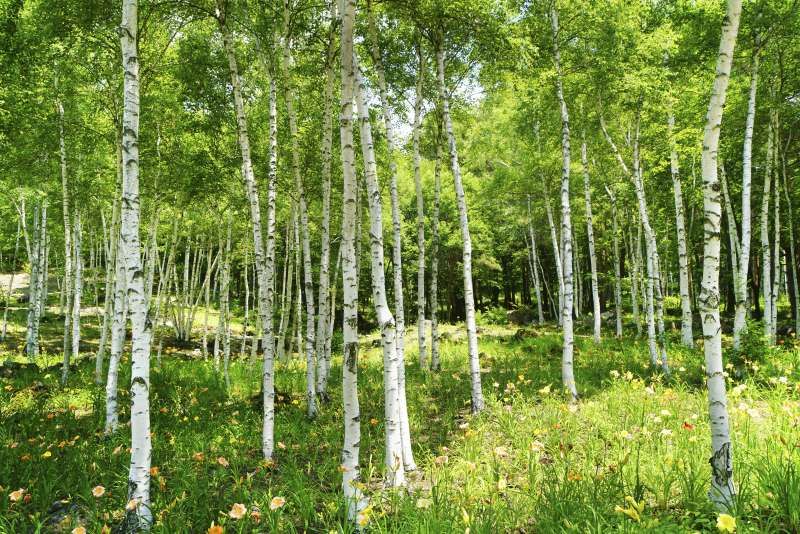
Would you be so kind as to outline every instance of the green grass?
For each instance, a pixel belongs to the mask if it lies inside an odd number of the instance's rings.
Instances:
[[[415,456],[421,470],[411,480],[412,495],[380,489],[383,447],[381,351],[363,346],[358,379],[362,413],[361,470],[371,498],[368,529],[375,532],[607,532],[666,532],[715,531],[717,516],[707,501],[709,438],[701,350],[691,351],[669,344],[673,375],[670,381],[649,371],[646,340],[606,338],[600,346],[579,334],[576,345],[576,375],[582,401],[571,409],[560,391],[560,335],[551,328],[532,329],[533,336],[515,338],[513,328],[485,325],[480,342],[487,409],[479,416],[470,416],[466,345],[457,328],[447,327],[452,339],[442,344],[442,371],[435,374],[419,371],[411,327],[407,347],[407,388]],[[154,476],[152,493],[156,532],[204,532],[213,522],[231,532],[350,532],[340,492],[339,454],[342,441],[341,370],[338,358],[332,371],[332,399],[314,422],[305,418],[304,363],[298,359],[277,365],[276,464],[264,465],[260,457],[261,416],[258,410],[259,369],[235,360],[231,367],[233,389],[227,393],[211,362],[184,359],[178,349],[166,348],[161,368],[152,370],[151,401]],[[103,435],[104,389],[92,384],[93,361],[85,361],[72,373],[65,389],[58,385],[58,373],[27,373],[0,382],[0,532],[69,531],[80,523],[91,533],[120,523],[126,502],[129,427],[108,438]],[[800,530],[800,366],[797,350],[783,345],[755,368],[731,369],[729,405],[734,436],[735,475],[740,494],[734,513],[740,531],[792,532]],[[236,521],[226,515],[235,502],[261,511],[260,523],[248,517]],[[53,526],[49,509],[59,499],[74,505],[62,525]],[[122,363],[120,399],[123,421],[128,421],[128,366]],[[638,523],[617,509],[629,507],[626,496],[645,503]],[[11,502],[8,493],[24,487],[30,501]],[[286,506],[271,512],[268,504],[275,495],[286,499]],[[101,484],[107,491],[101,498],[92,497],[91,489]]]

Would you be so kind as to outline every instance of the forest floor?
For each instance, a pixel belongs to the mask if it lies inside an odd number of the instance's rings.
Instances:
[[[491,325],[481,324],[482,381],[488,408],[479,416],[470,416],[466,342],[459,326],[445,326],[441,373],[418,369],[414,325],[408,327],[406,362],[409,411],[418,472],[411,476],[411,494],[380,489],[384,444],[381,352],[365,337],[359,364],[362,475],[371,504],[364,519],[373,532],[670,532],[717,531],[718,515],[708,503],[710,441],[702,350],[680,348],[676,337],[670,339],[671,378],[649,369],[646,339],[613,339],[609,331],[598,345],[581,329],[576,341],[576,377],[582,400],[571,407],[560,392],[561,337],[555,328]],[[166,346],[160,368],[154,362],[151,377],[151,398],[154,533],[204,532],[214,523],[229,532],[350,532],[341,497],[340,451],[343,433],[339,358],[332,369],[331,399],[314,422],[305,417],[304,363],[300,357],[277,364],[276,462],[268,465],[261,460],[260,370],[237,358],[231,365],[232,386],[229,392],[212,362],[197,358],[195,350]],[[22,370],[0,380],[0,533],[68,532],[82,524],[91,533],[119,525],[126,505],[129,429],[125,424],[115,436],[104,437],[104,388],[93,384],[94,359],[79,361],[65,388],[58,386],[58,370]],[[754,338],[745,354],[729,359],[729,397],[738,498],[733,512],[739,532],[800,532],[800,355],[792,337],[780,347],[770,350]],[[43,327],[53,349],[41,362],[56,363],[60,321],[55,315]],[[121,365],[120,388],[121,419],[129,420],[129,365]],[[21,309],[1,359],[25,360],[14,351],[23,325]],[[243,518],[235,520],[229,513],[236,502],[247,507]],[[86,338],[97,340],[97,322],[89,318]],[[91,491],[102,486],[101,497]]]

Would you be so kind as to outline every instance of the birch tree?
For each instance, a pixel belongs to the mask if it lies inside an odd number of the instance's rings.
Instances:
[[[417,219],[418,270],[417,277],[417,315],[418,361],[421,369],[425,369],[427,364],[427,357],[425,323],[425,269],[426,265],[425,252],[425,229],[424,198],[422,184],[420,146],[420,135],[422,119],[423,89],[425,62],[420,44],[417,42],[415,46],[418,58],[417,78],[415,88],[414,115],[412,137],[412,162],[414,177]]]
[[[689,271],[684,211],[682,190],[679,172],[679,164],[676,143],[674,137],[674,114],[670,113],[668,119],[670,143],[670,165],[673,189],[676,217],[676,225],[679,271],[679,286],[681,306],[681,337],[683,345],[689,348],[694,348],[691,301],[689,290]]]
[[[595,252],[595,246],[591,201],[590,182],[588,166],[586,141],[584,139],[581,146],[581,154],[583,170],[585,201],[587,232],[587,237],[589,248],[592,292],[594,335],[594,341],[599,344],[601,337],[601,324],[600,303],[598,282],[597,263],[597,258]]]
[[[469,227],[467,205],[461,176],[461,172],[456,142],[450,114],[449,96],[446,89],[444,53],[441,43],[436,50],[439,96],[441,105],[444,128],[448,143],[451,169],[453,175],[455,191],[459,215],[459,220],[462,242],[462,258],[465,308],[465,318],[467,333],[471,387],[471,407],[472,413],[477,413],[483,410],[485,404],[481,387],[480,361],[479,356],[472,275],[472,243]]]
[[[709,417],[711,428],[711,489],[708,496],[719,510],[731,509],[736,491],[733,481],[733,465],[722,351],[719,311],[720,300],[719,283],[721,209],[717,168],[717,156],[722,116],[741,11],[741,0],[728,0],[726,14],[723,20],[722,33],[716,65],[716,76],[713,82],[704,131],[701,165],[703,178],[704,208],[704,254],[703,275],[699,300],[703,326],[705,362],[709,402]]]
[[[340,123],[341,153],[343,173],[342,263],[343,285],[343,384],[342,388],[343,402],[344,441],[342,452],[342,488],[347,508],[347,516],[350,521],[357,521],[359,514],[368,506],[368,501],[359,488],[360,478],[359,457],[360,449],[360,412],[358,396],[358,289],[356,275],[357,261],[355,243],[356,207],[358,202],[353,133],[353,102],[356,78],[353,41],[353,32],[356,10],[356,0],[340,0],[342,17],[341,26],[341,102]]]
[[[72,312],[72,353],[77,357],[79,354],[81,334],[81,321],[80,317],[83,288],[82,236],[82,230],[80,214],[76,211],[74,214],[74,240],[73,238],[74,249],[72,252],[74,259],[74,293],[72,299],[73,305]]]
[[[438,269],[440,236],[439,235],[439,220],[441,185],[441,161],[442,157],[441,136],[441,127],[437,127],[437,134],[435,140],[434,183],[434,194],[431,227],[432,236],[431,257],[430,288],[431,338],[431,360],[430,367],[432,371],[439,371],[441,367],[439,347],[438,311],[439,307],[438,298]]]
[[[769,239],[769,208],[771,196],[772,168],[775,132],[773,127],[774,123],[772,112],[768,131],[767,158],[765,168],[763,194],[762,193],[760,236],[762,261],[761,278],[760,282],[764,301],[763,321],[764,325],[764,334],[768,340],[772,341],[772,298],[771,251]]]
[[[621,275],[619,238],[618,217],[616,197],[608,186],[604,186],[611,202],[612,222],[612,232],[614,259],[614,270],[615,280],[614,291],[615,313],[615,334],[617,338],[621,338],[623,334],[622,313],[623,315],[622,304]]]
[[[125,256],[125,261],[128,303],[132,327],[131,388],[131,457],[128,481],[128,500],[133,504],[126,507],[129,517],[134,517],[141,528],[148,530],[153,523],[150,499],[151,434],[150,429],[149,394],[150,344],[151,328],[145,295],[140,245],[139,154],[139,71],[137,34],[138,30],[138,0],[123,0],[120,35],[124,76],[124,99],[122,136],[123,172],[121,223],[121,239]]]
[[[564,388],[569,392],[572,402],[577,401],[578,397],[574,376],[573,365],[574,342],[573,323],[573,268],[572,231],[570,197],[570,142],[569,115],[564,97],[559,45],[559,28],[558,11],[553,3],[550,12],[552,34],[553,56],[556,72],[556,91],[560,109],[562,128],[561,142],[562,150],[561,203],[562,218],[561,223],[562,254],[561,258],[564,284],[563,307],[561,311],[563,338],[562,367],[562,380]]]

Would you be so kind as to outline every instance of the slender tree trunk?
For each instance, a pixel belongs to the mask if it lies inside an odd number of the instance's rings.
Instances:
[[[118,233],[113,229],[114,248],[117,247],[115,269],[113,316],[108,374],[106,382],[106,410],[105,433],[110,434],[116,431],[119,425],[117,405],[119,363],[122,355],[126,334],[127,300],[126,296],[127,291],[126,269],[125,265],[127,253],[124,249],[125,244]]]
[[[139,152],[138,138],[139,128],[139,69],[137,44],[137,0],[124,0],[120,35],[124,74],[124,103],[122,137],[123,171],[121,234],[125,260],[128,302],[132,326],[131,415],[131,456],[128,487],[128,499],[136,503],[132,511],[128,506],[129,517],[135,518],[144,530],[149,529],[153,522],[150,501],[150,486],[151,444],[149,398],[149,384],[151,327],[145,295],[140,245]]]
[[[677,146],[673,135],[674,125],[674,114],[670,113],[668,120],[670,136],[670,164],[676,214],[676,224],[679,270],[679,285],[681,305],[681,337],[683,345],[689,348],[694,348],[691,300],[689,292],[689,275],[687,247],[687,241],[681,183],[679,173]]]
[[[538,261],[538,256],[535,235],[533,228],[531,213],[531,208],[530,195],[528,195],[527,200],[528,224],[528,232],[530,240],[531,254],[531,271],[534,282],[536,298],[537,300],[538,324],[540,325],[544,324],[544,321],[542,305],[542,295],[540,285],[540,280],[537,267]]]
[[[242,276],[245,290],[244,303],[244,313],[242,333],[240,343],[239,358],[243,360],[247,345],[247,335],[249,327],[249,311],[250,295],[249,272],[249,264],[248,252],[246,249],[242,268],[243,271]]]
[[[760,232],[762,260],[761,278],[760,283],[764,300],[764,311],[763,316],[764,334],[770,341],[772,337],[772,306],[771,253],[769,239],[769,207],[771,195],[772,167],[775,134],[774,129],[774,113],[771,113],[768,138],[766,170],[764,177],[764,184],[761,211],[761,228]]]
[[[550,14],[552,32],[554,60],[556,71],[556,88],[560,109],[562,128],[562,157],[561,202],[562,217],[561,224],[561,236],[563,244],[563,254],[561,258],[563,265],[564,294],[562,316],[563,341],[562,364],[562,379],[564,388],[568,390],[574,403],[578,398],[573,369],[574,336],[573,328],[573,258],[570,195],[570,142],[569,115],[563,93],[563,85],[560,61],[558,13],[553,3]]]
[[[597,258],[595,252],[595,245],[592,215],[590,185],[585,141],[583,141],[581,151],[583,170],[587,226],[587,238],[589,246],[591,277],[592,290],[594,333],[594,342],[600,342],[601,332],[601,323],[600,304],[597,269]]]
[[[444,127],[447,136],[450,155],[451,167],[454,180],[456,197],[458,208],[463,249],[462,254],[465,310],[472,395],[472,413],[477,413],[483,410],[485,404],[481,386],[480,366],[473,291],[472,270],[472,245],[469,227],[467,207],[461,173],[455,137],[450,115],[449,100],[445,83],[445,74],[444,53],[440,45],[437,50],[438,81]]]
[[[230,293],[230,266],[231,244],[232,218],[229,211],[227,218],[227,228],[224,253],[224,260],[222,266],[220,296],[219,319],[219,328],[222,339],[223,364],[224,376],[227,390],[230,390],[230,377],[229,373],[230,355],[230,334],[229,315],[230,301],[229,297]],[[215,363],[217,357],[215,354]]]
[[[733,483],[732,472],[733,466],[721,341],[721,328],[719,316],[720,293],[719,288],[721,209],[720,204],[720,188],[717,175],[717,156],[721,123],[741,10],[741,0],[729,0],[723,24],[719,53],[716,66],[716,76],[713,85],[705,124],[701,164],[702,168],[704,200],[704,259],[700,301],[703,328],[705,361],[709,401],[709,412],[712,452],[710,460],[712,472],[710,498],[719,510],[730,509],[736,491]]]
[[[605,186],[611,202],[613,242],[615,283],[614,290],[616,337],[621,338],[623,334],[622,313],[623,315],[622,303],[621,274],[618,219],[616,198],[609,187]]]
[[[70,192],[67,164],[67,159],[64,130],[64,108],[60,101],[56,103],[59,115],[59,148],[62,189],[62,204],[64,235],[64,292],[65,296],[64,309],[63,351],[62,384],[66,382],[70,362],[72,305],[72,283],[73,279],[72,268],[72,258]]]
[[[431,335],[431,371],[439,371],[441,367],[439,348],[439,341],[438,314],[439,308],[438,285],[438,270],[440,238],[439,233],[439,216],[441,185],[441,161],[442,157],[441,136],[441,128],[438,128],[435,141],[434,186],[434,197],[432,219],[431,224],[432,238],[430,285]]]
[[[342,487],[347,505],[348,520],[356,522],[361,512],[367,507],[368,501],[359,488],[360,479],[359,460],[360,436],[360,414],[357,385],[358,369],[358,292],[356,273],[357,256],[355,246],[356,206],[358,202],[353,133],[353,102],[356,74],[354,61],[353,32],[356,8],[356,0],[344,0],[341,27],[341,100],[340,129],[343,176],[342,261],[344,303],[343,338],[343,374],[344,440],[342,452]]]
[[[367,1],[368,29],[370,34],[372,58],[376,69],[388,152],[390,179],[390,193],[393,236],[392,254],[395,307],[396,346],[399,412],[401,431],[402,459],[405,470],[412,471],[416,469],[411,443],[405,386],[405,320],[402,257],[402,241],[395,141],[395,137],[391,121],[387,85],[379,48],[377,32],[370,0]],[[423,339],[423,349],[420,353],[420,362],[424,354],[424,301],[422,311],[422,338],[419,337],[419,324],[418,328],[418,339]],[[420,103],[421,95],[418,91],[415,103],[415,125],[420,119],[416,108]],[[419,180],[418,161],[415,168],[415,188]],[[420,68],[417,85],[420,86],[422,70]],[[422,59],[418,49],[419,62],[422,66]],[[424,300],[424,288],[421,294]],[[418,136],[419,128],[415,128]],[[424,258],[422,264],[424,269]],[[422,283],[424,287],[424,277]]]
[[[34,206],[33,220],[33,232],[30,249],[29,259],[30,267],[28,308],[26,338],[26,351],[28,358],[32,363],[39,353],[39,340],[37,316],[39,300],[38,296],[39,280],[40,276],[39,269],[40,262],[39,257],[41,253],[40,238],[41,240],[40,209],[38,205]],[[62,369],[62,383],[66,382],[66,373]],[[68,360],[65,365],[68,367]]]
[[[115,199],[112,210],[112,219],[110,227],[106,230],[105,218],[101,211],[105,245],[105,275],[104,308],[99,345],[96,357],[95,382],[100,385],[103,381],[104,359],[108,336],[112,321],[114,290],[117,250],[117,243],[119,211],[119,202]]]
[[[423,192],[420,159],[420,135],[422,122],[423,86],[424,81],[425,61],[422,55],[421,46],[417,42],[416,47],[419,62],[415,91],[414,116],[412,139],[414,180],[416,197],[417,219],[418,268],[417,279],[417,317],[418,359],[421,370],[427,367],[427,357],[425,323],[425,231],[424,198]]]
[[[561,252],[549,197],[549,192],[545,182],[545,206],[554,254],[554,260],[559,289],[558,296],[558,304],[557,321],[559,326],[562,326],[563,319],[564,297],[564,282],[563,265],[561,257]]]
[[[292,61],[289,28],[289,0],[283,0],[283,31],[284,35],[282,64],[283,70],[285,103],[287,111],[291,141],[292,155],[291,163],[298,201],[303,260],[304,288],[306,308],[305,346],[306,358],[306,383],[307,413],[310,418],[315,418],[317,413],[316,398],[316,383],[315,322],[316,318],[314,300],[313,273],[309,234],[309,225],[304,183],[300,172],[300,151],[295,106],[295,94],[290,66]]]
[[[270,301],[272,286],[268,272],[269,264],[265,255],[262,233],[261,214],[258,188],[253,169],[249,137],[233,40],[226,25],[226,16],[224,9],[223,0],[217,0],[217,17],[228,61],[237,123],[237,134],[242,160],[242,175],[249,203],[254,243],[254,259],[258,275],[259,299],[259,315],[261,319],[265,351],[262,375],[263,407],[262,453],[265,459],[272,460],[274,449],[274,357],[267,341],[272,340],[272,327]]]
[[[286,359],[286,333],[288,328],[291,315],[293,299],[292,293],[293,287],[293,277],[294,261],[292,260],[293,254],[293,246],[294,214],[292,213],[291,217],[292,223],[287,223],[286,234],[286,242],[284,260],[281,312],[281,316],[279,328],[277,348],[277,358],[282,361]]]
[[[81,332],[81,326],[80,317],[83,288],[82,236],[82,229],[80,216],[77,210],[74,214],[74,227],[73,242],[74,248],[73,252],[74,258],[74,292],[72,300],[73,302],[72,317],[72,353],[77,358],[79,355]]]
[[[368,110],[365,100],[365,89],[360,69],[354,57],[354,67],[356,75],[356,98],[360,136],[370,212],[371,270],[373,299],[382,341],[384,370],[385,443],[386,484],[391,487],[402,486],[405,482],[403,463],[398,368],[401,364],[397,349],[395,321],[387,302],[385,277],[382,212],[380,188],[377,179],[377,168]]]
[[[778,300],[781,283],[781,257],[782,253],[781,249],[780,230],[780,183],[777,165],[777,154],[780,146],[779,137],[779,129],[776,124],[775,131],[775,141],[776,148],[774,152],[774,162],[773,166],[774,172],[774,224],[773,267],[773,283],[771,293],[771,309],[772,315],[770,323],[771,327],[770,336],[770,341],[772,345],[776,345],[777,323],[777,316]]]
[[[317,376],[316,393],[323,402],[328,401],[327,387],[330,365],[330,355],[327,349],[330,318],[332,310],[330,280],[330,212],[331,196],[332,154],[333,104],[335,49],[335,17],[333,15],[329,25],[328,43],[326,52],[324,106],[323,113],[322,160],[322,212],[319,287],[319,312],[316,332]]]
[[[736,307],[733,331],[733,341],[734,349],[738,350],[741,346],[741,337],[747,326],[746,317],[747,319],[748,274],[750,263],[751,237],[751,198],[752,176],[752,143],[756,109],[760,47],[760,38],[756,33],[755,42],[756,49],[753,55],[751,70],[751,82],[749,94],[743,147],[742,170],[742,205],[741,238],[738,271],[734,274],[738,279],[736,298]]]

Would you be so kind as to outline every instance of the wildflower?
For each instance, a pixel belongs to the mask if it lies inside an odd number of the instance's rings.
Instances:
[[[136,499],[131,499],[126,505],[125,509],[130,512],[136,510],[136,509],[138,505],[138,500]]]
[[[205,456],[203,452],[197,452],[192,455],[192,459],[195,461],[196,461],[200,462],[204,460]]]
[[[696,426],[688,422],[684,421],[682,425],[682,428],[685,430],[690,431],[694,430],[695,427]]]
[[[781,376],[778,378],[778,382],[782,384],[787,384],[788,382],[788,378],[785,376]]]
[[[22,499],[23,495],[24,495],[26,490],[23,488],[17,489],[19,490],[14,491],[9,494],[9,499],[13,502],[17,502]]]
[[[84,526],[79,526],[73,529],[72,528],[71,534],[86,534],[87,532]]]
[[[641,519],[641,513],[643,512],[645,504],[644,501],[638,502],[631,496],[626,496],[625,499],[629,506],[625,508],[618,505],[615,508],[615,512],[622,513],[638,523]]]
[[[247,513],[247,509],[245,505],[238,503],[234,503],[230,511],[228,512],[228,516],[235,520],[241,519]]]
[[[535,441],[531,442],[530,447],[531,451],[536,452],[540,452],[544,450],[546,446],[542,442],[538,440],[533,440]]]
[[[270,510],[274,511],[283,507],[286,503],[285,497],[277,496],[271,499],[269,506]]]
[[[507,458],[509,455],[508,450],[504,447],[501,446],[494,449],[494,453],[497,457],[502,458]]]
[[[619,378],[620,374],[619,371],[615,370],[611,370],[609,373],[611,377],[615,379]]]
[[[229,464],[228,460],[224,457],[221,456],[217,458],[217,463],[222,466],[227,468],[228,466],[229,468]]]
[[[48,450],[43,453],[42,453],[41,457],[45,459],[49,458],[52,456],[52,452]]]
[[[673,433],[671,429],[669,429],[665,428],[661,430],[660,435],[663,437],[668,437],[672,435]]]
[[[737,396],[741,394],[746,388],[746,384],[740,384],[731,389],[731,396]]]
[[[434,463],[437,465],[444,465],[448,463],[450,458],[446,455],[442,455],[434,458]]]
[[[286,449],[286,445],[283,442],[279,441],[277,443],[277,447],[280,449],[284,450]]]
[[[433,503],[431,499],[425,498],[419,498],[416,502],[416,507],[419,509],[426,509],[430,507]]]
[[[102,485],[97,485],[99,486],[95,486],[92,490],[92,494],[95,498],[99,498],[103,496],[104,495],[106,490],[105,489]]]
[[[549,384],[544,387],[538,390],[539,394],[542,395],[547,395],[550,393],[551,389],[551,385]]]
[[[215,525],[213,521],[210,527],[207,531],[207,534],[224,534],[224,530],[223,526]]]
[[[155,466],[154,466],[150,468],[150,472],[149,470],[151,476],[156,476],[158,475],[160,471],[159,467]]]
[[[369,506],[357,514],[356,521],[357,525],[361,527],[365,527],[369,522],[370,518],[371,509]]]
[[[631,371],[626,371],[624,375],[625,380],[630,381],[632,381],[634,377]]]
[[[735,532],[736,528],[736,522],[735,518],[728,514],[722,513],[718,515],[718,517],[716,525],[718,530],[721,532],[726,532],[731,533]]]
[[[369,421],[370,425],[373,426],[377,426],[379,422],[378,419],[374,418],[371,418]]]

